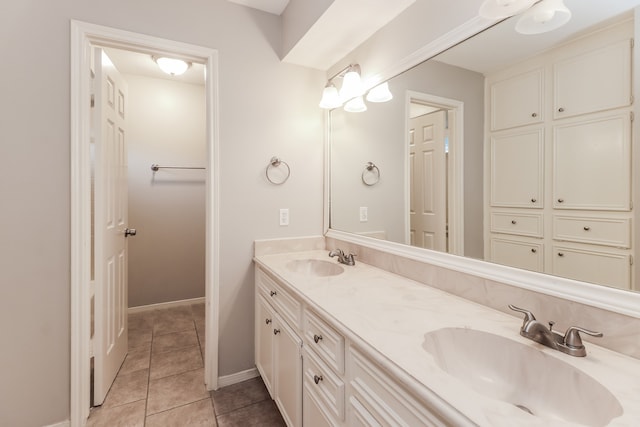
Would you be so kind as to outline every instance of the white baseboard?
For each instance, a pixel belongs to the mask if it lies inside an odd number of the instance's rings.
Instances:
[[[68,420],[66,420],[64,421],[46,426],[43,427],[69,427],[70,425],[70,421]]]
[[[259,376],[259,372],[258,372],[257,368],[250,369],[233,374],[221,377],[218,378],[218,384],[219,388],[231,385],[254,378]]]
[[[158,309],[164,309],[174,307],[196,304],[201,303],[205,303],[205,297],[198,298],[188,299],[162,303],[133,307],[128,307],[128,314],[138,313]]]

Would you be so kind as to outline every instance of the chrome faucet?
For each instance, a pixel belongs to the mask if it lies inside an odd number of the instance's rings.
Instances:
[[[525,314],[522,326],[520,330],[520,335],[551,348],[573,356],[583,357],[586,356],[586,350],[581,338],[580,332],[596,337],[602,337],[603,333],[591,331],[580,327],[573,326],[567,329],[564,335],[552,330],[555,322],[550,321],[548,327],[538,321],[532,313],[527,310],[512,305],[508,305],[510,309]]]
[[[338,258],[338,262],[347,265],[351,266],[355,265],[355,261],[354,258],[356,255],[352,253],[346,254],[340,249],[336,249],[329,252],[329,257],[333,257],[337,256]]]

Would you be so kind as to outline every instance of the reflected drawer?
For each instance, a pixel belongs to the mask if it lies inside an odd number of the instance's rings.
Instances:
[[[344,374],[344,337],[338,333],[330,326],[309,310],[305,309],[304,314],[304,340],[305,346],[313,349],[322,359],[326,363],[339,374]]]
[[[554,275],[565,277],[588,282],[611,286],[623,289],[630,289],[631,268],[631,264],[629,255],[625,253],[586,250],[578,248],[574,248],[561,246],[553,246],[553,259],[552,266]]]
[[[533,243],[522,240],[516,240],[495,238],[491,238],[491,261],[497,263],[513,267],[536,271],[540,272],[544,271],[544,257],[543,250],[544,246],[540,243]]]
[[[497,233],[502,233],[538,237],[543,237],[543,218],[541,214],[512,213],[504,212],[492,212],[491,217],[491,231]]]
[[[553,221],[553,238],[557,240],[564,240],[617,247],[626,248],[630,248],[631,232],[630,218],[601,218],[566,216],[554,216]]]

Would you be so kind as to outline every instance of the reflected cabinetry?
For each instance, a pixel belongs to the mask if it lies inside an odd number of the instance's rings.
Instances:
[[[632,169],[631,143],[632,107],[632,22],[625,21],[528,60],[487,76],[486,83],[487,133],[485,154],[487,158],[487,181],[485,251],[487,259],[498,263],[590,282],[631,289],[633,253],[631,238],[633,204],[631,191]]]

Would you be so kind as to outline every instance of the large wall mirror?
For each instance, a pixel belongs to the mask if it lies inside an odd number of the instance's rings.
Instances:
[[[527,36],[514,31],[518,17],[511,17],[387,81],[394,98],[386,103],[368,103],[366,112],[350,113],[338,108],[330,111],[329,226],[332,230],[448,253],[631,291],[640,291],[631,263],[635,254],[633,178],[640,169],[632,160],[633,75],[633,38],[636,26],[634,16],[640,0],[564,0],[573,15],[568,24],[552,32]],[[591,82],[589,91],[583,90],[585,82]]]

